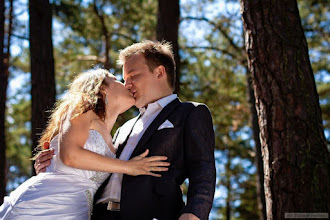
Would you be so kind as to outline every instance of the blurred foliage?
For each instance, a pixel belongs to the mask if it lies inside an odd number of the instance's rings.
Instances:
[[[31,154],[31,122],[30,124],[31,116],[31,102],[30,97],[25,94],[29,94],[29,88],[30,90],[29,82],[23,83],[22,87],[17,90],[12,96],[8,97],[9,102],[7,103],[6,128],[6,136],[7,146],[6,153],[8,166],[10,171],[7,177],[9,183],[14,183],[14,185],[8,184],[7,188],[10,190],[17,187],[21,183],[29,176],[31,175],[31,161],[28,160]]]
[[[102,26],[98,14],[104,18],[104,22],[108,33],[110,48],[109,54],[111,67],[110,71],[120,75],[121,71],[116,64],[116,60],[118,55],[118,50],[125,48],[128,45],[143,39],[154,39],[155,35],[154,31],[156,26],[156,2],[151,0],[145,1],[113,1],[80,1],[62,0],[54,2],[54,18],[62,27],[60,31],[62,39],[55,48],[57,81],[59,95],[65,90],[67,82],[70,82],[77,73],[92,68],[103,67],[105,58],[105,46]],[[96,13],[95,7],[97,8],[99,14]]]
[[[181,37],[182,56],[183,62],[181,85],[182,96],[190,100],[206,103],[212,112],[216,141],[216,148],[219,152],[217,159],[217,174],[217,190],[224,192],[223,196],[215,197],[213,219],[220,219],[226,218],[229,211],[231,218],[252,219],[258,219],[258,208],[255,188],[246,186],[250,185],[255,186],[255,181],[253,168],[254,158],[254,150],[251,144],[252,139],[249,121],[250,110],[247,95],[246,61],[243,42],[241,22],[237,2],[235,10],[229,9],[226,2],[222,2],[225,9],[217,12],[211,17],[209,11],[214,3],[210,2],[208,7],[199,2],[193,4],[182,5],[183,12],[181,27],[187,28],[193,27],[190,34],[197,32],[199,28],[203,28],[205,34],[199,39]],[[244,203],[244,208],[239,203]]]

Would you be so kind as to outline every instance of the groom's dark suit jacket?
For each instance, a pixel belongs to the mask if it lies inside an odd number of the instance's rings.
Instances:
[[[182,213],[192,213],[201,219],[207,219],[212,205],[215,188],[215,183],[216,175],[214,157],[214,150],[215,144],[213,127],[211,115],[206,105],[198,103],[187,102],[183,103],[177,98],[164,108],[146,130],[133,152],[131,158],[138,155],[149,149],[149,156],[158,155],[168,156],[168,160],[171,164],[168,171],[159,173],[163,176],[161,178],[149,176],[123,176],[121,198],[121,219],[128,220],[136,219],[141,220],[147,220],[155,218],[159,220],[165,219],[170,220],[178,219]],[[118,147],[117,156],[119,156],[127,142],[128,137],[138,117],[136,117],[125,123],[117,132],[114,138],[115,147]],[[189,185],[186,206],[183,201],[180,186],[186,178],[189,178]],[[158,130],[159,126],[167,120],[174,124],[174,128],[165,128]]]

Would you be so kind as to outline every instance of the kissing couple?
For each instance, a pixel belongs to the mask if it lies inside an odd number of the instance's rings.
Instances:
[[[67,95],[58,102],[39,141],[39,148],[50,142],[50,150],[43,150],[36,158],[35,167],[37,175],[27,180],[9,195],[4,198],[4,202],[0,209],[0,219],[6,220],[13,219],[57,219],[134,220],[171,220],[178,219],[182,220],[207,219],[211,210],[214,196],[216,174],[214,156],[215,139],[211,114],[206,104],[192,102],[182,102],[174,92],[176,68],[172,48],[168,42],[144,41],[127,47],[120,51],[117,63],[122,66],[122,73],[124,84],[118,81],[114,75],[103,69],[93,69],[78,75],[71,84]],[[140,114],[119,127],[112,139],[110,133],[118,116],[134,105],[139,109]],[[183,200],[180,186],[188,177],[189,183],[186,204]]]

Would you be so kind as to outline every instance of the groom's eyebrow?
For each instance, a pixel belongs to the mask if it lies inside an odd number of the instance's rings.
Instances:
[[[125,75],[126,80],[127,78],[130,74],[136,70],[137,69],[130,69]],[[124,78],[124,80],[125,80],[125,79]]]
[[[133,69],[130,69],[127,73],[123,75],[123,80],[126,81],[127,78],[132,72],[135,72],[137,70],[133,68]],[[126,77],[124,78],[124,76]],[[125,78],[126,78],[126,79]]]
[[[122,78],[124,81],[125,82],[128,76],[132,71],[131,69],[128,73],[124,73]]]
[[[129,74],[135,71],[137,69],[133,69],[129,70],[127,74]]]

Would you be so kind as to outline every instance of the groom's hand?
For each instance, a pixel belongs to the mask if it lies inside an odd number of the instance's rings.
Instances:
[[[180,220],[200,220],[198,217],[193,214],[189,213],[185,213],[181,215],[179,219]]]
[[[45,172],[47,167],[51,164],[51,160],[54,154],[54,149],[51,149],[47,151],[43,151],[40,155],[38,155],[35,160],[34,167],[37,175],[38,174],[44,172]]]

